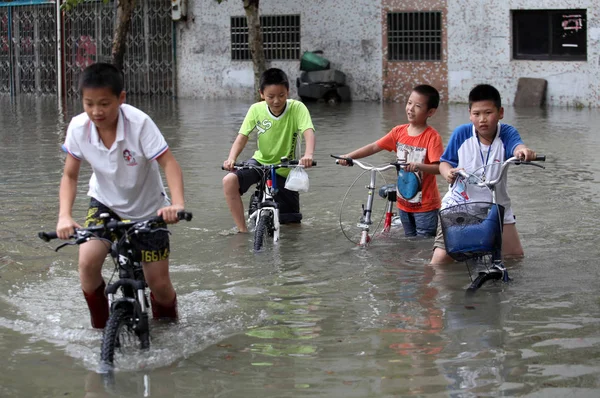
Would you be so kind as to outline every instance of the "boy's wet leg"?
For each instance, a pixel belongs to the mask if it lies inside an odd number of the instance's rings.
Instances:
[[[248,232],[244,212],[244,208],[240,192],[240,185],[238,177],[235,173],[228,173],[223,179],[223,189],[225,198],[234,221],[239,232]]]
[[[285,188],[285,178],[278,175],[277,183],[279,187],[279,191],[275,197],[275,201],[277,202],[279,207],[280,221],[281,224],[300,224],[302,219],[302,215],[300,211],[300,196],[298,192],[289,190]]]
[[[414,218],[416,227],[416,232],[417,236],[424,237],[435,237],[437,232],[438,224],[438,210],[434,210],[426,212],[413,213]]]
[[[101,272],[102,265],[107,254],[108,249],[106,243],[97,240],[93,240],[80,245],[79,258],[79,272],[82,291],[90,313],[92,327],[101,329],[105,327],[107,321],[109,316],[108,300],[105,294],[105,282],[102,277]]]
[[[417,231],[415,218],[413,213],[406,212],[402,210],[398,209],[399,214],[400,218],[403,228],[405,236],[413,237],[417,235]]]
[[[150,295],[153,318],[157,319],[175,321],[178,319],[177,303],[177,297],[169,276],[169,261],[166,259],[157,262],[143,263],[145,279],[151,291]]]

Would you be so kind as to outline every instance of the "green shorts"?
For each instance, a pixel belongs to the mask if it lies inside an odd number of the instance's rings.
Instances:
[[[154,262],[168,259],[170,252],[170,246],[169,233],[166,231],[155,231],[157,232],[136,234],[130,237],[130,241],[135,251],[134,257],[138,261],[146,263]],[[84,226],[86,227],[103,224],[100,215],[107,212],[111,218],[121,221],[123,221],[120,217],[105,205],[100,202],[95,198],[91,198],[89,207]],[[108,232],[99,237],[114,241],[121,236]],[[162,227],[167,228],[166,222]]]

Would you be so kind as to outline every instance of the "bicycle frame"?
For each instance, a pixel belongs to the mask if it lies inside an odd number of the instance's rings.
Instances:
[[[350,166],[356,165],[364,170],[369,171],[369,184],[366,186],[367,190],[367,203],[362,205],[363,213],[357,225],[361,232],[358,245],[365,248],[371,241],[369,234],[372,223],[372,215],[374,198],[376,186],[376,179],[377,173],[394,168],[397,170],[407,164],[395,162],[380,166],[371,166],[357,160],[332,155],[330,156],[339,160],[335,161],[344,160],[348,162]],[[386,206],[386,211],[384,223],[383,232],[389,232],[391,228],[394,207],[395,201],[390,200],[388,196]]]
[[[134,315],[134,322],[136,333],[141,334],[149,331],[148,320],[148,304],[146,292],[146,284],[141,263],[134,260],[134,252],[130,246],[129,235],[126,231],[124,235],[112,243],[110,254],[115,265],[119,272],[119,279],[107,286],[106,290],[109,306],[110,313],[123,306],[130,306]],[[115,300],[115,295],[120,287],[123,295]]]
[[[272,167],[263,170],[265,174],[264,181],[258,182],[257,187],[260,197],[257,209],[248,217],[248,224],[254,224],[255,229],[258,224],[261,217],[267,212],[272,212],[273,216],[273,243],[277,243],[279,241],[280,229],[279,210],[278,205],[274,200],[274,196],[277,191],[277,184],[276,177],[274,176],[276,168]]]

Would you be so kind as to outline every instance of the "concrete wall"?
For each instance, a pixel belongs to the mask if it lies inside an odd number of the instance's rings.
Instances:
[[[345,72],[354,100],[380,100],[382,83],[381,24],[381,9],[379,1],[369,0],[336,1],[332,0],[261,0],[260,5],[260,15],[274,15],[299,14],[301,21],[301,53],[307,50],[324,50],[323,56],[330,60],[332,67]],[[177,60],[178,64],[178,95],[182,97],[223,98],[252,98],[253,88],[253,74],[251,61],[232,61],[230,53],[230,16],[245,16],[241,0],[227,0],[220,4],[213,0],[189,0],[189,21],[177,24],[178,40]],[[292,96],[296,95],[295,79],[299,76],[299,60],[271,61],[270,66],[284,69],[290,78]]]
[[[448,80],[449,100],[453,102],[466,102],[469,90],[476,84],[485,82],[495,85],[502,94],[504,103],[511,104],[514,100],[519,77],[542,78],[548,80],[547,105],[600,107],[600,1],[596,0],[476,0],[447,0],[448,6]],[[512,60],[512,36],[511,9],[567,9],[570,8],[587,9],[588,45],[588,62],[530,61]]]
[[[354,100],[388,100],[404,102],[411,87],[419,83],[430,83],[440,90],[444,102],[466,102],[469,90],[476,84],[486,82],[494,85],[500,90],[505,104],[511,104],[514,100],[519,77],[543,78],[548,81],[547,104],[563,106],[587,106],[600,107],[600,0],[595,0],[302,0],[260,0],[261,15],[296,14],[301,15],[301,51],[321,49],[334,67],[346,73]],[[213,0],[189,0],[189,21],[177,24],[178,96],[183,97],[220,98],[253,98],[253,74],[251,61],[232,61],[230,53],[230,16],[244,16],[241,0],[228,0],[220,4]],[[563,9],[580,8],[587,9],[588,59],[582,62],[524,61],[512,59],[512,36],[511,9]],[[442,62],[387,62],[386,15],[388,11],[414,11],[418,10],[442,10],[444,21],[444,51]],[[299,60],[274,61],[269,65],[281,68],[287,72],[292,83],[291,96],[296,97],[295,80],[299,75]]]

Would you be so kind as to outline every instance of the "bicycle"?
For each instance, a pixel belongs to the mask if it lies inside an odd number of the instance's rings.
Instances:
[[[374,195],[376,187],[376,174],[394,168],[399,172],[408,163],[393,162],[378,167],[365,164],[357,160],[349,158],[333,155],[329,155],[336,160],[336,164],[341,160],[345,160],[349,166],[357,165],[365,171],[356,178],[346,193],[342,202],[341,209],[351,189],[359,178],[366,172],[370,172],[370,182],[366,187],[368,191],[367,196],[367,204],[362,204],[362,214],[357,225],[360,230],[360,237],[358,242],[354,242],[351,238],[347,236],[342,227],[342,231],[346,238],[362,247],[367,247],[373,238],[369,235],[370,227],[373,223],[372,218]],[[396,203],[396,184],[388,184],[383,186],[379,190],[379,196],[386,199],[386,203],[384,221],[382,232],[386,233],[390,231],[394,221],[394,214],[393,210]],[[342,214],[340,209],[340,227],[342,224],[341,218]]]
[[[279,164],[269,165],[258,165],[246,163],[237,163],[232,167],[236,170],[247,169],[257,170],[262,175],[261,179],[256,185],[256,189],[250,198],[248,210],[248,226],[253,225],[254,229],[254,251],[258,252],[263,248],[266,241],[271,238],[275,245],[279,240],[281,222],[278,203],[273,199],[278,191],[276,172],[277,169],[282,168],[294,167],[298,165],[298,160],[292,160],[282,157]],[[301,214],[293,214],[292,219],[297,222],[301,220]],[[312,165],[316,166],[317,162],[313,160]]]
[[[54,250],[58,251],[66,246],[79,245],[93,239],[100,239],[111,243],[110,254],[114,264],[114,273],[118,272],[120,278],[113,283],[109,283],[106,289],[109,306],[109,317],[103,332],[101,351],[101,365],[106,369],[111,369],[113,365],[117,348],[123,355],[128,347],[134,347],[139,339],[139,349],[146,350],[150,348],[150,339],[148,315],[149,302],[146,292],[147,284],[144,277],[142,265],[135,257],[135,252],[129,238],[135,234],[162,231],[168,231],[164,226],[163,217],[157,216],[139,221],[119,221],[112,218],[106,213],[101,215],[102,224],[83,228],[77,228],[70,238],[74,241],[63,243]],[[58,238],[56,232],[38,232],[39,238],[47,242]],[[182,211],[178,213],[179,220],[191,221],[192,213]],[[113,241],[100,237],[107,233],[114,234],[117,238]],[[116,298],[116,295],[120,289],[121,295]]]
[[[497,203],[496,186],[506,177],[509,165],[514,164],[532,165],[542,168],[546,168],[530,161],[525,161],[515,157],[511,157],[502,163],[497,178],[489,180],[483,179],[476,174],[478,171],[501,163],[495,163],[481,167],[470,174],[463,170],[458,171],[457,180],[452,184],[472,184],[489,189],[491,193],[492,202],[469,202],[459,203],[441,210],[439,215],[447,254],[456,261],[465,262],[472,283],[467,289],[467,293],[473,293],[490,280],[501,280],[508,283],[511,279],[505,267],[502,257],[502,236],[504,220],[504,207]],[[534,161],[545,161],[545,156],[539,154]]]

